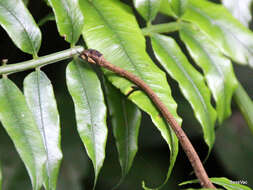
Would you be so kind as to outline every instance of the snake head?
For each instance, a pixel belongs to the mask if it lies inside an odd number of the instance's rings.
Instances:
[[[95,64],[99,64],[101,59],[103,55],[103,53],[102,55],[99,51],[92,49],[86,49],[88,50],[84,50],[81,54],[80,57],[85,60],[86,60],[91,63]]]

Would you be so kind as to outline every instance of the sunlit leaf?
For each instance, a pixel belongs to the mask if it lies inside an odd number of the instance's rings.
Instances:
[[[159,11],[160,12],[166,15],[174,17],[177,17],[173,10],[172,9],[171,5],[169,1],[170,0],[161,0],[161,3]]]
[[[250,22],[252,18],[251,14],[251,10],[252,0],[244,0],[242,4],[242,1],[234,0],[222,0],[223,5],[231,12],[233,16],[239,20],[244,26],[248,27],[249,23]]]
[[[56,21],[59,33],[65,38],[65,40],[72,44],[75,44],[79,38],[81,34],[83,26],[84,20],[83,16],[81,12],[78,4],[78,0],[48,0],[50,3],[53,9],[56,19]]]
[[[225,55],[232,58],[236,62],[243,64],[248,64],[253,68],[253,33],[232,16],[226,8],[221,5],[213,3],[208,1],[198,0],[189,0],[188,8],[183,17],[184,20],[192,22],[198,25],[212,40]]]
[[[44,182],[46,189],[51,190],[56,189],[57,180],[58,176],[59,169],[62,157],[60,141],[60,125],[59,116],[56,103],[52,86],[50,81],[44,73],[40,70],[36,70],[27,76],[24,81],[24,93],[29,107],[32,112],[43,139],[44,145],[46,152],[47,157],[46,166],[44,173],[45,180]]]
[[[34,119],[32,114],[29,109],[26,103],[25,98],[19,89],[15,85],[13,82],[8,79],[4,78],[0,80],[0,119],[4,127],[14,144],[17,150],[27,169],[32,182],[33,188],[34,190],[38,190],[41,188],[43,181],[43,168],[45,167],[46,157],[46,153],[43,145],[43,141],[39,130]]]
[[[221,52],[217,48],[215,44],[201,31],[196,27],[190,24],[185,26],[181,27],[180,34],[181,39],[184,41],[191,55],[195,61],[203,70],[209,87],[215,99],[216,103],[217,116],[220,124],[227,118],[231,115],[231,99],[234,91],[237,86],[237,82],[230,60],[223,56]]]
[[[106,94],[109,110],[111,120],[113,129],[113,132],[115,139],[118,151],[119,159],[121,167],[122,173],[122,181],[125,177],[129,171],[132,165],[135,156],[138,149],[138,137],[141,118],[141,113],[139,109],[130,101],[123,95],[116,88],[111,85],[108,81],[104,80]]]
[[[180,49],[175,40],[169,37],[157,34],[153,34],[151,38],[152,44],[153,49],[156,57],[168,74],[177,81],[182,92],[185,97],[191,105],[193,109],[195,116],[198,120],[202,126],[204,134],[205,141],[209,147],[209,153],[214,143],[215,137],[214,128],[216,117],[216,113],[214,109],[211,104],[210,93],[208,88],[206,87],[205,82],[202,76],[189,62],[185,56]]]
[[[244,185],[240,184],[237,183],[233,181],[223,177],[219,177],[221,178],[210,178],[211,182],[213,183],[221,186],[228,190],[250,190],[252,189]],[[180,184],[178,185],[184,185],[193,183],[197,183],[200,181],[196,180],[189,180],[191,181],[187,181]]]
[[[169,87],[164,73],[154,64],[146,53],[145,40],[141,31],[130,8],[119,1],[103,0],[94,0],[91,2],[87,0],[80,1],[81,9],[86,19],[85,20],[83,35],[88,47],[101,51],[106,59],[110,62],[136,75],[149,85],[160,98],[181,125],[181,119],[177,116],[176,111],[177,106],[171,95],[170,87]],[[137,106],[149,114],[157,128],[160,130],[163,137],[169,145],[171,152],[168,178],[174,165],[178,150],[178,142],[175,135],[169,126],[165,122],[146,94],[141,91],[134,91],[129,97]],[[134,85],[127,80],[105,69],[104,72],[113,85],[120,89],[123,94],[127,94],[132,91]]]
[[[76,120],[79,134],[84,144],[89,157],[92,160],[95,172],[95,181],[94,186],[95,186],[97,179],[105,157],[105,148],[107,135],[106,118],[106,107],[104,101],[103,93],[101,88],[99,79],[88,64],[90,63],[79,62],[81,61],[75,58],[68,66],[66,72],[66,76],[68,89],[71,95],[74,102],[75,108]]]
[[[180,17],[180,15],[181,17],[187,8],[188,0],[168,0],[170,3],[172,9],[176,15]]]
[[[0,0],[0,22],[1,26],[5,29],[8,34],[17,47],[21,49],[23,51],[31,54],[36,55],[40,47],[41,43],[41,33],[33,18],[28,10],[25,6],[22,0]]]
[[[142,16],[146,21],[150,22],[155,19],[156,16],[159,10],[160,6],[161,0],[132,0],[134,1],[134,5],[137,10]]]

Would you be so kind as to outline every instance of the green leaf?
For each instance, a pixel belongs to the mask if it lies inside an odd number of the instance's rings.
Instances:
[[[105,157],[105,148],[107,136],[106,117],[106,106],[105,106],[103,94],[98,77],[87,63],[81,62],[77,59],[74,59],[68,66],[66,72],[66,76],[68,89],[71,95],[74,102],[77,125],[79,134],[84,144],[89,157],[92,160],[95,172],[95,177],[94,188]]]
[[[244,185],[236,183],[236,181],[233,181],[223,177],[219,177],[221,178],[209,178],[211,181],[213,183],[221,186],[228,190],[250,190],[252,189]],[[197,178],[196,180],[192,180],[184,182],[178,185],[181,185],[179,186],[193,183],[198,183],[199,181]]]
[[[81,12],[78,4],[78,0],[48,0],[50,3],[53,9],[56,19],[56,21],[59,33],[64,37],[66,41],[72,44],[72,45],[76,43],[80,36],[82,31],[84,20],[83,16]]]
[[[222,0],[223,5],[231,12],[233,16],[239,20],[244,26],[248,27],[250,22],[252,18],[251,14],[251,10],[252,0],[244,0],[243,3],[239,3],[241,2],[237,0]]]
[[[4,78],[0,80],[0,119],[5,129],[12,140],[17,150],[27,169],[32,182],[33,188],[34,190],[38,190],[41,188],[43,180],[43,170],[45,166],[46,158],[46,153],[43,145],[43,141],[40,132],[32,115],[26,103],[25,98],[19,89],[15,85],[13,82],[8,79]]]
[[[197,24],[211,39],[225,55],[232,58],[236,62],[243,64],[248,64],[253,68],[253,33],[232,16],[226,8],[221,5],[216,4],[208,1],[198,0],[189,0],[188,8],[183,17],[184,20],[192,22]]]
[[[215,44],[200,30],[192,25],[188,24],[182,26],[180,32],[180,36],[186,45],[188,50],[198,66],[201,67],[204,72],[205,77],[209,87],[214,97],[216,104],[217,116],[220,124],[227,118],[231,115],[231,100],[233,93],[237,86],[237,80],[234,74],[233,68],[230,60],[223,56],[221,52],[217,48]]]
[[[17,47],[21,49],[23,51],[30,54],[36,55],[40,47],[41,43],[41,33],[32,16],[28,10],[25,6],[22,0],[0,0],[0,22],[1,26],[5,29],[8,34]]]
[[[173,10],[172,9],[171,5],[169,1],[170,0],[161,0],[161,3],[159,11],[160,12],[166,15],[174,17],[177,17]]]
[[[49,21],[55,21],[55,17],[53,13],[50,13],[47,15],[38,22],[38,25],[41,26],[48,22]]]
[[[146,52],[145,39],[136,21],[132,11],[129,7],[118,1],[104,0],[94,0],[91,2],[87,0],[84,0],[80,2],[81,9],[86,19],[84,26],[83,35],[88,47],[101,51],[106,59],[110,62],[136,75],[149,85],[160,98],[181,125],[181,120],[177,115],[176,110],[177,106],[171,95],[170,87],[167,82],[165,74],[152,62]],[[141,91],[134,91],[129,97],[137,106],[146,112],[151,116],[152,120],[170,147],[170,166],[167,178],[168,178],[176,160],[178,149],[178,142],[174,133],[168,125],[163,119],[160,114],[146,94]],[[134,84],[112,72],[105,70],[103,71],[113,85],[120,89],[123,94],[127,94],[132,91]],[[105,7],[111,7],[109,9]]]
[[[44,184],[47,190],[51,190],[56,189],[57,181],[58,174],[62,156],[60,141],[60,125],[59,116],[55,99],[52,85],[50,81],[44,73],[40,70],[36,70],[27,76],[24,81],[24,93],[29,107],[33,114],[35,120],[42,136],[47,157],[46,165],[44,173]]]
[[[182,16],[187,8],[188,0],[167,0],[170,1],[171,7],[175,14],[180,17],[181,16]]]
[[[125,178],[131,167],[135,156],[138,149],[138,137],[141,119],[141,112],[131,101],[127,100],[127,97],[121,94],[119,90],[112,86],[108,81],[104,80],[107,101],[108,103],[109,111],[113,129],[113,133],[115,138],[119,156],[119,160],[121,167],[122,173],[122,177],[121,182]]]
[[[234,97],[235,101],[239,108],[249,127],[252,133],[253,133],[253,102],[250,98],[247,93],[244,89],[240,83],[238,86],[238,87],[235,92]]]
[[[156,16],[160,7],[161,0],[132,0],[134,1],[134,5],[137,10],[141,15],[147,22],[150,22],[155,19]]]
[[[201,74],[190,64],[185,56],[182,52],[180,48],[175,41],[175,40],[169,37],[157,34],[153,34],[151,38],[152,44],[153,49],[156,57],[161,64],[169,75],[177,81],[182,92],[185,97],[191,105],[194,111],[195,116],[198,120],[202,126],[204,134],[204,138],[206,143],[209,147],[209,153],[214,143],[215,137],[214,127],[216,118],[216,113],[210,102],[210,93]]]

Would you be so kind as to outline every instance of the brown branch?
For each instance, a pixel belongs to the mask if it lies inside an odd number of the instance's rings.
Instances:
[[[154,92],[146,83],[136,76],[129,72],[106,61],[102,54],[96,50],[88,49],[90,50],[85,50],[81,53],[80,57],[85,60],[93,64],[96,64],[109,70],[114,72],[123,77],[131,81],[141,88],[150,98],[156,106],[160,111],[166,120],[174,131],[180,143],[190,162],[198,179],[199,179],[201,186],[205,188],[211,188],[215,189],[215,187],[210,180],[200,160],[198,155],[195,150],[190,141],[186,135],[183,130],[169,111],[159,98]]]

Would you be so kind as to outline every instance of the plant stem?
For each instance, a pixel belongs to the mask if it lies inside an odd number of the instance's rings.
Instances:
[[[235,92],[234,95],[234,99],[240,110],[250,129],[253,134],[253,103],[252,101],[240,83],[239,83],[238,87]]]
[[[84,50],[80,56],[83,59],[93,64],[96,64],[109,70],[114,72],[123,77],[133,82],[145,92],[150,98],[156,106],[160,111],[163,116],[169,124],[175,133],[181,145],[187,156],[202,187],[207,188],[215,188],[215,187],[210,180],[200,160],[198,155],[195,150],[190,141],[180,126],[164,104],[154,92],[146,83],[136,76],[129,72],[106,61],[102,54],[95,50]]]
[[[182,23],[180,22],[171,22],[169,23],[153,25],[148,26],[142,29],[142,31],[145,36],[150,35],[153,33],[165,33],[174,32],[180,29],[180,27]]]
[[[14,64],[6,65],[0,67],[0,74],[9,74],[18,72],[26,70],[44,66],[49,64],[61,61],[72,57],[75,55],[79,55],[84,49],[84,48],[80,46],[77,46],[66,50],[55,53],[45,56],[40,57],[38,58],[23,62]]]

